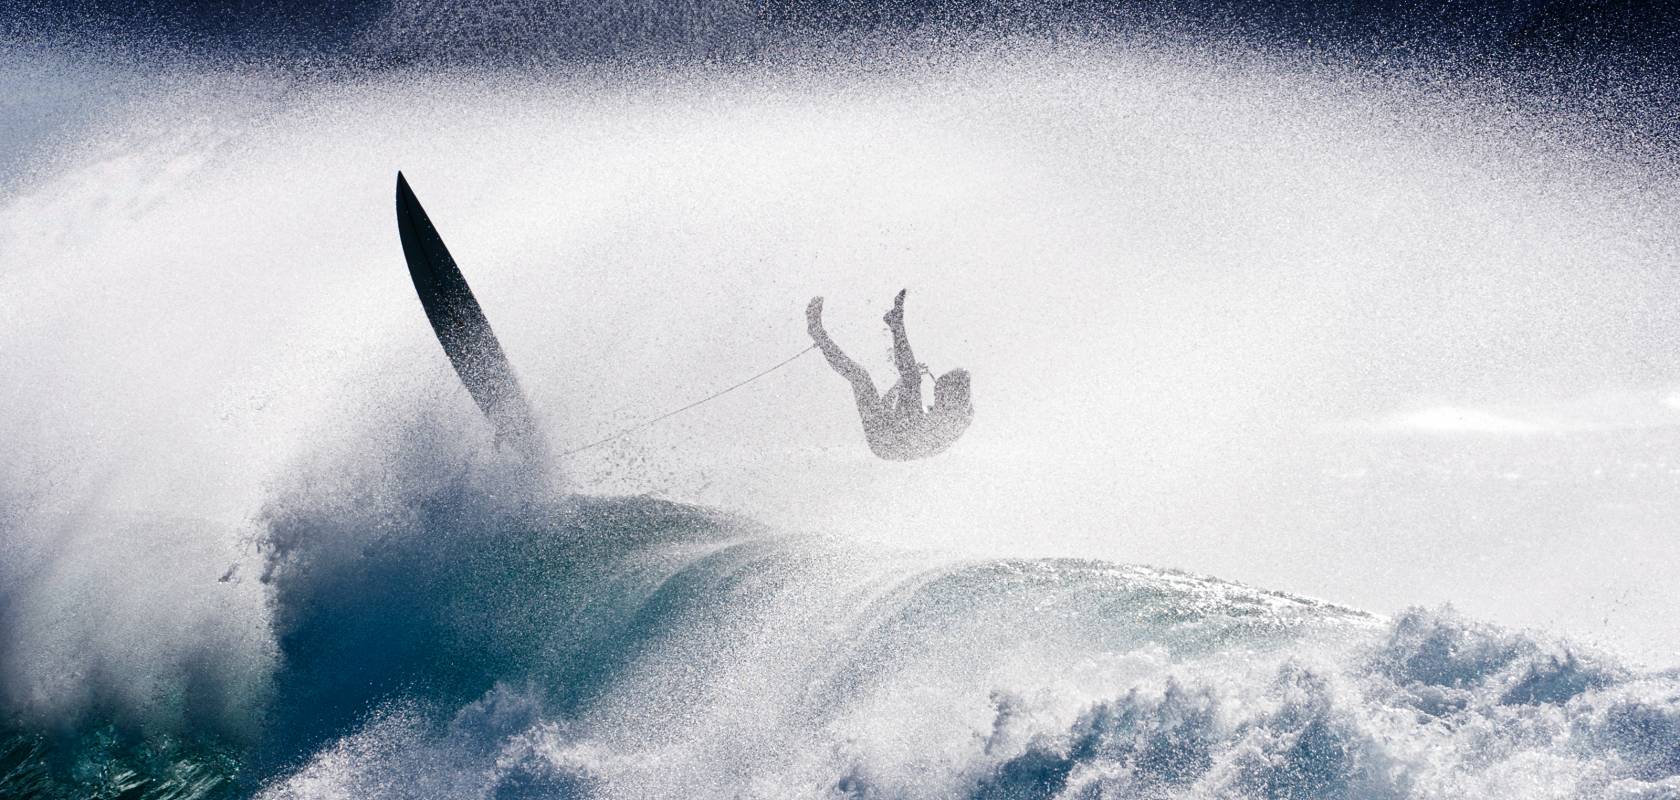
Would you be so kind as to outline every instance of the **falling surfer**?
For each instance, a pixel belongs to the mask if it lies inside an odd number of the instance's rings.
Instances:
[[[401,173],[397,177],[396,206],[400,239],[415,290],[438,341],[467,390],[496,430],[498,443],[509,445],[531,463],[543,462],[549,449],[511,366],[484,313],[436,229]],[[923,407],[921,385],[924,368],[914,358],[903,323],[905,292],[900,291],[885,319],[891,331],[899,380],[884,395],[878,393],[870,376],[832,341],[821,324],[822,297],[813,298],[808,308],[808,331],[835,371],[852,384],[868,445],[877,456],[889,460],[912,460],[932,456],[949,448],[968,427],[973,417],[967,370],[953,369],[935,378],[933,408]]]
[[[955,368],[935,378],[932,409],[923,406],[921,388],[923,374],[929,370],[914,359],[903,322],[905,291],[897,293],[893,308],[883,317],[892,334],[898,381],[884,394],[879,394],[870,375],[835,344],[822,326],[822,297],[814,297],[807,307],[808,332],[833,369],[851,385],[869,447],[877,456],[889,460],[905,461],[929,457],[948,449],[966,430],[973,418],[968,371]]]

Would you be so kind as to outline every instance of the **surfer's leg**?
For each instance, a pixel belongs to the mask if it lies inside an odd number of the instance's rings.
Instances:
[[[890,404],[884,401],[868,373],[826,338],[817,343],[833,369],[849,382],[854,395],[854,399],[866,436],[873,447],[890,436],[891,423],[888,416],[893,410]]]
[[[828,348],[819,345],[833,370],[850,383],[861,411],[866,403],[872,407],[880,401],[880,397],[871,377],[865,370],[830,342]]]
[[[854,395],[854,401],[867,436],[872,443],[887,435],[890,424],[887,417],[892,410],[891,402],[882,398],[869,374],[836,347],[822,348],[832,368],[849,382]]]
[[[866,400],[871,404],[879,402],[879,394],[868,372],[842,351],[828,335],[822,326],[821,319],[822,297],[816,297],[808,304],[808,331],[816,347],[821,351],[833,370],[851,384],[861,410]]]
[[[899,374],[897,388],[897,406],[919,413],[923,411],[921,397],[921,383],[922,377],[920,365],[915,358],[908,340],[903,321],[903,307],[906,291],[902,289],[895,298],[894,308],[883,317],[892,333],[895,365]]]

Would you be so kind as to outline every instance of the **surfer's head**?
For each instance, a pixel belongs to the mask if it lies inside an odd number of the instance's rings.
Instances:
[[[966,370],[958,368],[949,371],[937,377],[934,383],[934,396],[933,407],[936,412],[959,413],[967,413],[971,411],[970,387],[970,376]]]

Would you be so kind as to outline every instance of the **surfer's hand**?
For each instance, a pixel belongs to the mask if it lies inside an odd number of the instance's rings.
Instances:
[[[826,336],[821,320],[823,297],[817,296],[810,301],[807,308],[808,332],[813,339],[819,339]]]

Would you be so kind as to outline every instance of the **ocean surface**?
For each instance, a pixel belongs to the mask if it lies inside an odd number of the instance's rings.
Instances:
[[[0,766],[0,798],[1680,798],[1680,546],[1680,213],[1673,143],[1626,98],[1572,94],[1502,77],[1145,33],[943,33],[768,44],[748,57],[638,60],[396,59],[352,65],[39,39],[0,50]],[[654,427],[539,465],[501,451],[429,331],[403,265],[391,203],[402,168],[457,256],[560,453],[720,390],[803,349],[805,300],[824,294],[835,338],[884,377],[889,355],[879,316],[902,286],[919,358],[973,371],[978,418],[961,444],[929,462],[890,465],[867,455],[845,385],[813,355]]]

